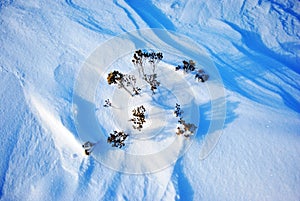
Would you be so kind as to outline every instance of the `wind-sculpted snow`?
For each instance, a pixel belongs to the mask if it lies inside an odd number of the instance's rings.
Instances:
[[[7,173],[9,170],[9,161],[11,160],[11,156],[15,146],[19,137],[20,130],[22,126],[21,120],[25,117],[26,111],[26,103],[22,88],[17,78],[11,73],[1,68],[0,73],[0,84],[2,87],[0,93],[1,100],[0,109],[1,113],[0,114],[1,118],[0,123],[0,131],[2,134],[6,133],[1,138],[1,148],[0,150],[2,159],[0,165],[0,197],[4,194],[3,187],[5,183],[8,178],[6,178]],[[15,107],[11,107],[9,103],[12,99],[17,103]],[[5,85],[5,83],[10,83],[10,85]],[[5,116],[8,119],[4,119]]]
[[[298,12],[297,12],[300,6],[299,7],[299,2],[296,2],[292,0],[284,1],[280,1],[272,0],[269,2],[271,2],[274,9],[277,9],[282,11],[281,13],[282,15],[289,14],[293,16],[297,19],[300,20],[300,16]]]
[[[61,1],[30,0],[26,1],[2,0],[0,6],[0,131],[1,138],[0,187],[0,200],[198,200],[299,200],[300,141],[299,137],[300,85],[299,56],[300,2],[294,0],[248,1],[158,0],[136,1],[131,0],[97,1],[67,0]],[[117,69],[127,73],[137,73],[131,63],[132,53],[139,48],[147,50],[155,50],[164,52],[164,57],[160,64],[162,87],[155,97],[146,96],[148,91],[144,89],[141,99],[129,97],[119,89],[105,86],[108,71]],[[154,119],[145,123],[145,132],[134,131],[122,149],[115,149],[105,142],[112,129],[132,128],[128,119],[131,110],[138,102],[150,108],[149,115]],[[198,125],[196,135],[189,139],[179,138],[172,130],[177,120],[172,115],[175,100],[182,100],[186,117]],[[204,69],[211,78],[205,83],[196,83],[193,76],[173,69],[184,60],[196,59],[196,67]],[[98,143],[90,156],[85,156],[81,144],[88,140]],[[103,101],[109,97],[115,103],[115,108],[103,108]]]
[[[2,8],[9,6],[12,2],[13,4],[13,0],[4,0],[0,1],[0,11],[1,9]]]
[[[189,179],[186,177],[184,168],[182,162],[183,164],[183,160],[181,159],[179,159],[174,166],[174,168],[172,176],[172,181],[175,186],[176,190],[176,192],[178,192],[177,198],[178,200],[183,199],[187,201],[191,201],[194,200],[194,190],[190,183]]]
[[[104,33],[110,35],[115,35],[111,30],[101,27],[99,21],[96,20],[93,16],[95,15],[94,12],[93,12],[88,9],[82,7],[76,4],[71,0],[65,0],[65,1],[67,4],[69,6],[75,10],[73,10],[71,11],[72,15],[71,14],[72,19],[83,26],[88,29],[102,34]],[[79,14],[77,15],[73,15],[77,13]]]
[[[297,48],[299,45],[299,34],[296,33],[299,28],[299,17],[295,14],[295,10],[299,7],[299,3],[290,1],[284,3],[274,2],[258,2],[258,4],[248,1],[238,2],[234,5],[224,4],[216,4],[208,2],[201,2],[198,9],[192,7],[194,1],[189,1],[185,4],[178,4],[177,8],[182,14],[174,14],[173,18],[185,18],[188,20],[178,24],[183,31],[197,39],[197,42],[204,46],[211,55],[214,60],[227,88],[233,90],[250,99],[259,103],[275,107],[282,102],[289,108],[299,113],[300,100],[299,87],[299,70],[298,66],[299,60],[299,52]],[[209,17],[214,10],[215,14],[219,19],[215,20],[213,19],[207,20],[199,16],[203,16],[202,8],[205,7],[210,14],[204,17]],[[194,21],[197,14],[198,23],[204,26],[200,27],[195,21]],[[215,37],[221,45],[215,45]],[[273,98],[278,95],[281,97],[276,100]],[[253,90],[253,85],[256,85],[257,90]],[[291,80],[290,74],[296,77]],[[237,15],[231,14],[236,10]],[[159,6],[165,4],[157,2]],[[229,68],[232,73],[227,73]],[[265,16],[265,11],[269,14]],[[197,30],[197,35],[193,33]],[[249,83],[244,81],[249,79]],[[274,101],[279,104],[274,105]],[[281,27],[281,30],[275,27]],[[194,31],[185,31],[191,29]],[[270,98],[263,98],[266,96]]]
[[[260,35],[254,32],[244,30],[234,24],[229,22],[224,22],[229,25],[242,36],[242,41],[245,46],[249,49],[253,51],[257,54],[265,55],[265,56],[275,60],[284,65],[288,67],[299,74],[300,72],[298,67],[296,58],[294,58],[290,56],[285,56],[277,53],[273,50],[267,47],[262,40]]]
[[[149,1],[140,2],[140,1],[129,0],[125,0],[125,2],[135,10],[143,20],[147,23],[150,28],[163,28],[171,31],[175,31],[175,28],[173,24],[168,18],[165,14],[164,14],[154,5]]]
[[[114,0],[114,2],[116,5],[117,6],[121,8],[126,14],[131,21],[134,25],[136,29],[139,29],[140,28],[138,24],[131,13],[126,7],[121,5],[118,1],[119,0]]]

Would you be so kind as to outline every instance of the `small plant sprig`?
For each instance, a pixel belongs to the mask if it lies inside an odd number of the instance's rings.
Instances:
[[[89,141],[85,142],[82,146],[84,148],[85,152],[86,155],[90,155],[94,147],[95,143],[89,142],[91,141]]]
[[[126,140],[129,135],[127,134],[123,131],[116,131],[116,130],[112,132],[114,133],[110,133],[110,135],[107,140],[107,143],[112,144],[112,147],[116,147],[121,148],[126,145],[125,144],[124,141]]]
[[[155,94],[155,90],[157,89],[160,84],[159,80],[158,82],[157,79],[157,74],[153,74],[149,75],[145,75],[145,78],[144,78],[146,82],[150,84],[151,88],[150,88],[152,92],[152,94]]]
[[[111,107],[112,105],[112,104],[109,99],[106,99],[105,102],[106,103],[102,106],[105,107]]]
[[[174,113],[176,117],[180,117],[182,115],[183,111],[184,110],[181,110],[180,106],[177,102],[176,104]]]
[[[149,52],[143,51],[139,49],[140,50],[135,51],[132,61],[134,65],[138,67],[140,73],[142,73],[142,75],[146,75],[145,70],[146,61],[147,63],[148,61],[152,68],[152,72],[155,73],[156,67],[158,63],[162,60],[163,56],[164,55],[160,52],[154,53],[156,52]]]
[[[199,81],[204,82],[208,80],[209,76],[208,73],[207,75],[203,69],[202,69],[198,70],[198,71],[195,76],[195,80],[196,79]]]
[[[118,71],[115,70],[115,71],[109,73],[107,79],[107,81],[109,85],[113,84],[117,84],[121,82],[124,75]]]
[[[184,60],[182,61],[183,65],[177,65],[179,66],[175,67],[175,71],[181,70],[181,69],[186,73],[194,72],[196,69],[197,71],[195,74],[195,78],[199,83],[199,81],[204,82],[208,80],[209,76],[210,75],[206,74],[204,70],[202,69],[197,70],[196,65],[196,64],[193,60],[189,60],[189,61]]]
[[[154,53],[156,52],[143,52],[142,50],[138,50],[134,53],[132,61],[134,65],[135,66],[136,66],[140,75],[150,86],[152,91],[154,95],[156,90],[160,84],[159,80],[158,82],[157,79],[157,74],[155,73],[157,65],[162,59],[163,58],[163,54],[160,52]],[[146,70],[145,67],[147,63],[149,63],[152,69],[152,72],[147,71],[149,73],[146,73]]]
[[[179,135],[183,135],[187,138],[194,134],[197,128],[194,124],[188,123],[182,118],[182,114],[184,113],[182,109],[181,109],[179,104],[177,102],[176,104],[174,113],[176,117],[179,117],[178,123],[180,124],[177,128],[176,134]]]
[[[190,60],[188,61],[184,60],[182,61],[183,65],[178,65],[175,69],[176,71],[182,69],[187,73],[194,71],[196,69],[195,65],[196,67],[196,63],[192,60]]]
[[[109,73],[107,79],[107,81],[109,85],[113,84],[117,84],[118,87],[121,88],[125,89],[131,96],[137,95],[139,94],[141,90],[140,88],[136,86],[136,79],[134,75],[123,74],[118,71],[115,70],[115,71]],[[131,91],[129,90],[130,88],[131,90]]]
[[[123,81],[126,85],[126,87],[130,87],[132,89],[133,93],[133,95],[137,95],[140,94],[141,90],[142,89],[136,86],[136,81],[137,81],[134,75],[129,75],[125,74],[123,77]]]
[[[180,119],[178,122],[179,122],[181,126],[179,126],[178,125],[176,134],[178,135],[182,135],[182,134],[186,137],[188,138],[189,137],[194,134],[197,128],[194,124],[188,123],[186,123],[181,117]]]
[[[143,105],[138,107],[137,108],[132,110],[133,115],[133,119],[128,120],[133,122],[133,128],[139,130],[140,132],[143,127],[143,125],[146,121],[145,118],[145,114],[146,110],[144,106]]]

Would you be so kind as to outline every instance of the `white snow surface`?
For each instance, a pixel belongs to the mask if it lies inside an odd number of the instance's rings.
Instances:
[[[214,1],[192,0],[160,0],[136,1],[132,0],[96,1],[69,0],[61,1],[30,0],[26,1],[12,0],[1,0],[0,5],[0,131],[1,138],[0,185],[0,200],[143,200],[252,200],[285,200],[300,201],[300,31],[300,2],[291,0],[230,0]],[[115,69],[127,73],[137,73],[131,61],[134,49],[150,47],[165,53],[159,72],[162,80],[162,90],[154,96],[148,95],[146,86],[140,97],[130,97],[126,92],[106,84],[107,73]],[[132,108],[143,103],[149,108],[149,119],[143,138],[138,132],[131,135],[123,149],[112,148],[105,139],[113,129],[122,129],[133,132],[127,120],[131,113]],[[176,122],[172,113],[175,101],[182,101],[185,117],[198,125],[197,134],[189,139],[175,135]],[[192,76],[172,70],[182,61],[191,59],[197,61],[197,67],[202,68],[211,76],[207,83],[196,83]],[[81,145],[87,140],[98,142],[91,156],[85,156]],[[106,98],[112,99],[115,108],[102,108]],[[101,48],[107,57],[94,57]],[[159,34],[160,30],[168,30],[171,34]],[[118,41],[116,37],[123,39],[124,34],[131,37]],[[113,55],[120,53],[119,58],[114,60]],[[171,148],[161,154],[166,147]],[[218,126],[212,128],[215,121]]]

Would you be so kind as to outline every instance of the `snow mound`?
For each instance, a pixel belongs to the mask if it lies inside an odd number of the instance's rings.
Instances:
[[[211,135],[204,135],[205,139],[200,153],[200,159],[204,159],[211,151],[217,142],[221,134],[225,116],[224,91],[222,83],[217,71],[205,54],[197,49],[195,43],[173,33],[157,29],[153,30],[141,30],[121,35],[110,40],[98,47],[85,62],[79,74],[75,87],[75,92],[73,97],[74,113],[78,132],[83,142],[87,141],[96,142],[93,154],[101,163],[111,168],[122,172],[138,174],[153,172],[163,169],[174,163],[177,159],[183,155],[193,140],[186,140],[181,136],[176,136],[175,134],[178,123],[172,114],[176,103],[182,104],[184,113],[184,117],[187,122],[192,123],[201,128],[203,123],[199,121],[199,107],[203,100],[207,100],[208,95],[212,106],[212,116],[208,126],[213,132],[208,131]],[[132,97],[122,90],[115,90],[105,82],[107,75],[121,65],[129,74],[138,75],[137,70],[132,65],[128,55],[133,54],[136,49],[155,49],[167,54],[166,61],[176,58],[186,59],[192,58],[205,69],[209,69],[210,79],[204,86],[198,83],[190,76],[176,71],[174,66],[164,62],[158,64],[157,71],[158,79],[161,83],[157,94],[145,93]],[[137,105],[144,105],[149,111],[149,121],[142,133],[138,134],[132,127],[129,121],[131,112]],[[130,138],[127,149],[117,150],[106,143],[108,133],[118,129],[128,131]],[[109,113],[106,108],[101,107],[101,103],[109,97],[114,106]],[[130,40],[134,36],[138,40]],[[208,91],[201,95],[200,91]],[[127,69],[123,66],[132,66]]]

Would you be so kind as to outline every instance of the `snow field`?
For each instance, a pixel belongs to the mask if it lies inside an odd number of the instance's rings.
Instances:
[[[24,1],[0,1],[0,132],[1,136],[0,189],[0,200],[194,200],[299,200],[299,124],[300,93],[299,80],[299,2],[291,0],[285,1],[225,1],[167,0],[140,2],[125,0],[86,2],[79,0],[69,0],[58,2]],[[183,59],[193,59],[211,76],[209,82],[202,85],[187,83],[194,97],[192,101],[199,111],[199,128],[192,144],[182,157],[178,157],[181,152],[172,152],[144,160],[144,155],[134,160],[129,156],[136,150],[142,150],[147,153],[162,149],[165,144],[159,134],[148,140],[135,139],[123,150],[115,153],[103,138],[92,157],[84,157],[81,143],[88,140],[99,141],[99,134],[118,126],[121,123],[109,121],[105,125],[100,117],[113,115],[107,110],[102,110],[102,99],[110,98],[101,93],[117,95],[118,90],[110,87],[101,89],[101,79],[106,79],[107,67],[115,63],[115,57],[124,58],[139,48],[159,50],[165,54],[164,67],[175,66]],[[87,59],[100,45],[107,56],[89,65],[98,67],[87,72],[81,71]],[[134,141],[150,143],[157,141],[162,144],[147,151]],[[165,109],[172,103],[163,97],[158,97],[154,100]],[[154,29],[145,33],[144,28],[163,28],[179,33],[171,34]],[[129,31],[128,37],[114,43],[114,37]],[[178,96],[179,92],[173,92],[174,88],[170,87],[160,93]],[[131,67],[119,65],[119,69],[128,73]],[[177,73],[186,80],[191,81],[192,76]],[[216,82],[219,74],[225,87]],[[218,139],[218,143],[211,147],[210,140]],[[175,141],[175,150],[183,144]],[[130,107],[138,104],[131,98]],[[121,54],[123,46],[131,48]],[[80,77],[82,72],[92,77]],[[123,174],[127,171],[141,174]],[[202,58],[200,52],[208,52]],[[211,69],[211,63],[217,67]],[[78,88],[78,79],[82,88]],[[164,115],[159,111],[159,118]],[[96,156],[107,156],[104,159]],[[136,167],[131,166],[137,161]],[[165,123],[171,119],[166,118]]]

